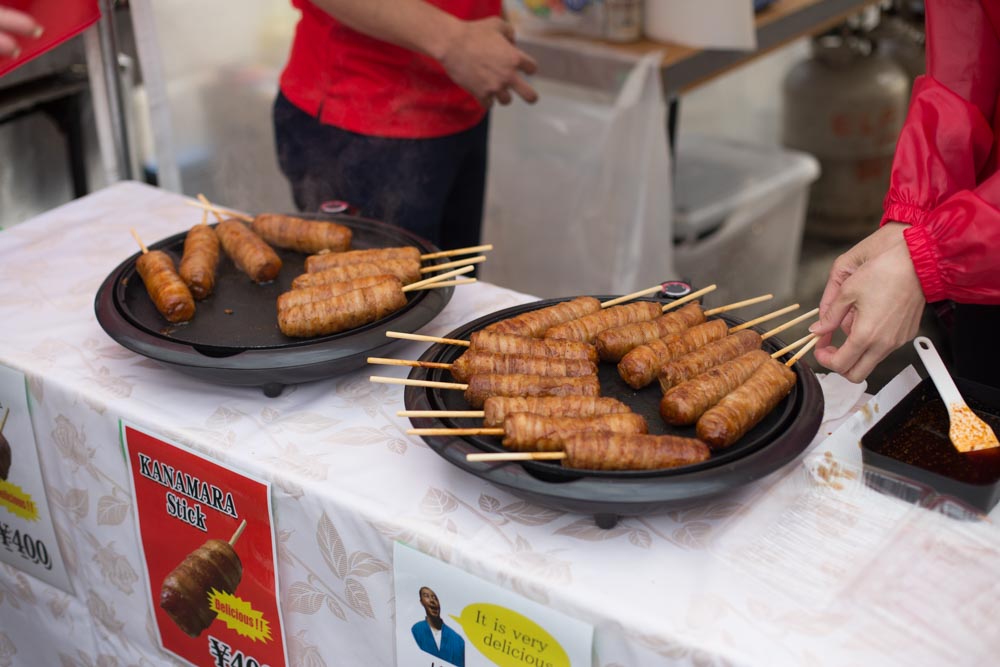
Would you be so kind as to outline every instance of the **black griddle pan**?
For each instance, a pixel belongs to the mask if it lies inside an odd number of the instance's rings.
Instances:
[[[108,334],[124,347],[179,371],[216,383],[261,387],[268,396],[277,396],[285,385],[326,378],[364,367],[367,356],[386,356],[399,341],[385,337],[386,330],[415,332],[436,316],[450,300],[454,287],[411,292],[406,307],[374,323],[333,335],[304,339],[288,338],[277,327],[276,298],[291,287],[292,279],[304,272],[305,254],[274,248],[284,263],[277,279],[268,284],[256,285],[223,252],[218,268],[214,293],[196,304],[196,315],[189,324],[169,324],[154,307],[134,266],[139,253],[128,258],[111,272],[99,289],[94,302],[97,319]],[[352,228],[352,249],[413,245],[424,254],[437,252],[435,245],[397,226],[347,215],[295,214],[299,218],[336,222]],[[167,252],[179,264],[186,232],[181,232],[147,247]],[[450,258],[426,261],[424,265],[447,262]]]
[[[794,364],[798,380],[791,393],[767,417],[731,447],[714,452],[709,461],[689,466],[653,471],[594,471],[565,468],[557,462],[536,461],[489,463],[465,461],[466,453],[507,451],[497,436],[423,436],[430,447],[445,459],[464,470],[536,502],[570,511],[594,514],[599,526],[612,527],[619,515],[640,514],[669,505],[683,503],[725,493],[776,471],[803,451],[818,431],[823,411],[823,395],[814,373],[804,364]],[[614,363],[600,362],[601,395],[619,399],[647,419],[650,434],[666,433],[694,437],[694,426],[678,427],[665,424],[659,416],[659,402],[662,394],[656,382],[636,392],[619,377]],[[410,386],[404,391],[405,408],[412,410],[469,410],[461,391]],[[450,338],[468,339],[471,333],[495,322],[526,311],[545,307],[568,299],[551,299],[501,310],[470,323],[446,335]],[[456,418],[410,418],[415,427],[460,428],[482,426],[482,419]],[[450,363],[467,348],[437,344],[428,349],[420,360]],[[410,378],[454,382],[446,369],[413,368]],[[773,352],[786,345],[776,337],[765,341],[765,349]],[[732,326],[742,322],[737,318],[724,317]],[[597,296],[602,302],[615,297]]]

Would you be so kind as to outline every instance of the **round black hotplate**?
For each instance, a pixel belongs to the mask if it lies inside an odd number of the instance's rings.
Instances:
[[[566,468],[555,462],[470,463],[465,460],[466,453],[485,451],[505,451],[498,436],[424,436],[429,446],[448,461],[473,474],[537,502],[569,511],[593,513],[601,525],[612,525],[618,515],[644,513],[666,505],[691,501],[730,491],[769,474],[795,458],[812,440],[822,419],[823,397],[817,380],[807,365],[794,365],[799,380],[789,396],[735,445],[717,452],[706,462],[677,468],[651,471],[591,471]],[[665,424],[659,416],[660,387],[656,383],[636,392],[621,380],[613,363],[601,363],[599,373],[603,396],[618,398],[647,419],[650,432],[694,436],[694,427],[676,427]],[[461,391],[408,386],[403,397],[407,410],[469,410]],[[476,320],[446,335],[450,338],[468,339],[471,333],[501,319],[566,300],[552,299],[505,309]],[[410,418],[415,427],[468,427],[481,425],[481,419],[445,418]],[[465,348],[437,344],[428,349],[420,360],[449,363],[459,356]],[[453,382],[447,370],[414,368],[409,377]],[[765,342],[765,348],[775,352],[785,344],[774,337]],[[726,317],[727,321],[735,325],[742,320]],[[603,301],[614,297],[598,296]]]
[[[262,285],[255,284],[223,254],[219,264],[214,292],[205,300],[196,302],[196,315],[190,323],[170,325],[155,308],[134,266],[139,252],[125,260],[109,274],[96,294],[95,309],[99,323],[112,338],[127,348],[177,370],[217,383],[261,387],[268,396],[277,395],[285,385],[338,375],[365,366],[367,356],[385,356],[399,341],[385,337],[387,329],[413,333],[441,312],[452,296],[454,287],[410,292],[406,307],[372,324],[332,335],[307,339],[288,338],[277,327],[276,299],[304,269],[305,254],[275,248],[284,263],[276,281]],[[344,215],[294,214],[302,218],[331,221],[351,227],[353,249],[413,245],[426,254],[438,251],[433,244],[401,228],[372,220]],[[182,254],[186,231],[148,246],[169,253],[178,264]],[[424,263],[440,263],[450,260],[442,259]]]

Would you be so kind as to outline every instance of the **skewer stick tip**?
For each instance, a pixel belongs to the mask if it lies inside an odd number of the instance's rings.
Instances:
[[[148,254],[148,249],[139,236],[135,228],[130,228],[130,232],[133,237],[141,249],[143,254]]]
[[[1,421],[0,419],[0,435],[2,435],[3,430],[7,421],[9,414],[10,408],[6,407]]]
[[[229,541],[230,546],[233,547],[244,531],[248,522],[244,519],[239,526],[232,536]]]
[[[785,363],[786,367],[790,367],[800,359],[813,348],[817,343],[820,337],[816,336],[806,344],[791,358]]]

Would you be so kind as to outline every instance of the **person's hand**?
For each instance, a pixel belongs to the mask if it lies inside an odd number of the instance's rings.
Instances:
[[[813,354],[818,362],[853,382],[860,382],[891,352],[913,338],[917,332],[925,301],[903,234],[905,224],[889,223],[859,243],[834,262],[820,305],[820,320],[809,329],[821,335]],[[847,339],[839,348],[831,345],[833,333],[839,328],[847,334]]]
[[[502,104],[509,104],[512,99],[511,90],[529,103],[534,103],[538,97],[537,93],[522,77],[520,73],[532,74],[538,69],[535,60],[514,46],[514,31],[511,25],[497,16],[481,20],[461,22],[460,27],[451,38],[440,60],[442,65],[452,80],[473,95],[484,107],[489,107],[495,99]]]
[[[28,36],[37,38],[42,35],[43,29],[31,16],[20,11],[0,6],[0,57],[6,56],[15,58],[20,55],[20,46],[16,36]]]

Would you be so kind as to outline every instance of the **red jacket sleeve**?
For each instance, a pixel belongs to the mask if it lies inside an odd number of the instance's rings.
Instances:
[[[985,7],[976,0],[938,0],[926,2],[927,75],[916,80],[906,121],[898,139],[882,223],[894,221],[916,224],[922,223],[930,211],[956,192],[974,188],[994,144],[994,137],[990,122],[994,117],[1000,85],[1000,42]]]
[[[914,224],[903,233],[927,302],[950,299],[963,303],[988,304],[1000,304],[1000,171],[974,190],[965,190],[958,192],[928,214],[923,224]]]

